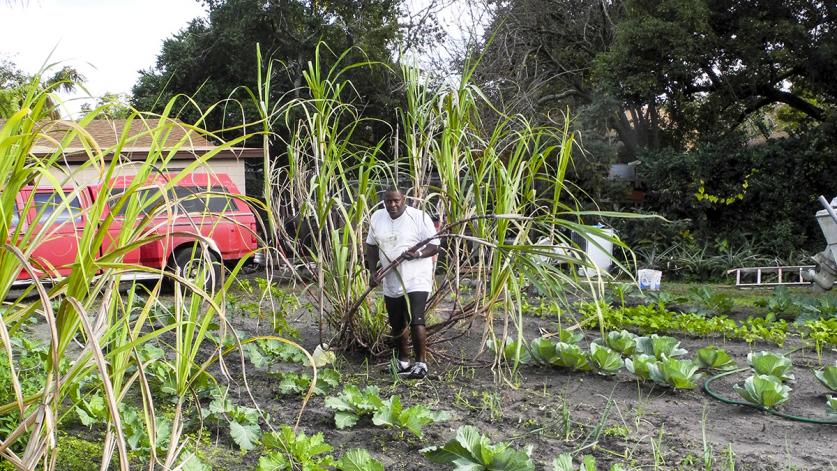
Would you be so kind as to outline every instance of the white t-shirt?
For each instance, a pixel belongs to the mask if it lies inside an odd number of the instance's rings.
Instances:
[[[403,214],[396,219],[392,219],[386,209],[380,209],[373,213],[370,219],[370,229],[366,240],[367,244],[377,246],[382,266],[386,266],[404,252],[420,242],[436,235],[436,230],[430,217],[424,212],[413,207],[407,206]],[[382,280],[383,295],[390,297],[398,297],[411,292],[430,292],[433,284],[434,263],[432,257],[425,257],[420,259],[404,261],[394,269],[388,272]],[[439,239],[434,239],[428,244],[439,245]]]

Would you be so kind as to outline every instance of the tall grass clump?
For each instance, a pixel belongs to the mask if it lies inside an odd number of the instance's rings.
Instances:
[[[26,92],[19,109],[0,127],[0,233],[9,234],[0,250],[0,295],[5,300],[0,318],[0,343],[3,349],[0,375],[7,375],[12,386],[14,401],[0,406],[0,422],[9,428],[0,441],[0,456],[18,469],[55,468],[58,450],[58,431],[71,418],[100,423],[105,438],[101,469],[135,467],[137,458],[149,467],[175,468],[192,447],[183,437],[184,418],[198,413],[198,400],[216,381],[209,369],[219,362],[224,373],[223,355],[237,347],[225,313],[225,293],[243,264],[233,267],[218,291],[207,289],[205,249],[192,253],[199,269],[185,273],[160,267],[145,267],[124,261],[126,254],[144,245],[162,242],[156,226],[163,217],[169,232],[183,202],[171,196],[175,185],[192,172],[205,170],[207,160],[253,136],[243,134],[200,156],[167,179],[155,178],[179,151],[190,151],[190,139],[196,136],[214,137],[197,124],[189,125],[173,119],[173,111],[182,105],[183,97],[174,98],[158,116],[134,112],[127,121],[115,146],[104,149],[85,129],[92,120],[102,116],[102,109],[94,110],[78,121],[51,121],[55,100],[50,88],[41,88],[36,77]],[[32,255],[34,250],[58,231],[57,217],[84,188],[74,184],[74,174],[60,174],[67,147],[81,148],[86,160],[81,170],[93,169],[102,183],[93,205],[65,223],[76,227],[80,246],[70,273],[63,278]],[[44,224],[27,226],[17,214],[15,200],[22,188],[31,185],[50,188],[64,195]],[[15,337],[24,335],[30,323],[44,324],[48,333],[46,355],[41,367],[23,372],[17,366],[26,353],[15,348]],[[151,137],[152,145],[146,161],[127,164],[120,158],[122,151],[143,135]],[[154,287],[143,290],[134,285],[125,292],[125,273],[147,272],[162,277]],[[176,299],[167,317],[154,314],[163,303],[160,297],[164,277],[172,281]],[[122,165],[133,165],[136,175],[124,190],[113,191],[112,184]],[[17,297],[12,288],[22,270],[28,273],[35,281]],[[209,247],[194,222],[188,229],[177,229],[182,234],[191,234],[198,247]],[[172,417],[163,419],[156,413],[162,401],[174,404]],[[185,137],[174,143],[170,137],[175,126],[185,127]],[[144,127],[139,136],[130,132],[132,121],[141,121]],[[19,211],[23,215],[35,207],[31,196]],[[126,222],[117,226],[113,215],[122,211]],[[46,154],[34,152],[37,146],[56,149]],[[79,221],[96,221],[78,228]]]
[[[598,218],[615,214],[584,211],[565,178],[575,140],[566,120],[556,127],[536,125],[521,115],[507,115],[496,109],[470,80],[473,64],[469,64],[458,85],[433,88],[416,68],[404,67],[402,73],[406,100],[391,141],[361,146],[352,137],[364,120],[354,104],[357,97],[344,72],[353,67],[382,67],[378,64],[343,64],[341,55],[330,70],[320,69],[319,54],[307,68],[305,98],[286,105],[273,127],[281,126],[290,134],[279,160],[287,160],[287,168],[274,168],[269,191],[283,213],[275,217],[295,222],[283,234],[297,258],[299,280],[306,275],[314,282],[311,296],[320,311],[324,335],[340,348],[362,347],[374,353],[385,353],[386,314],[375,300],[359,301],[369,291],[362,258],[367,219],[379,202],[379,192],[394,182],[405,188],[409,203],[438,216],[444,252],[439,259],[437,287],[428,305],[437,308],[437,321],[427,326],[433,342],[444,341],[451,328],[478,317],[485,317],[485,337],[523,335],[520,306],[526,289],[533,285],[544,294],[562,297],[574,290],[596,295],[600,287],[576,276],[577,268],[595,266],[569,237],[571,231],[595,244],[604,237],[624,248],[619,241],[590,224]],[[459,289],[467,277],[475,288],[466,295]],[[571,269],[561,268],[557,262],[568,262]],[[454,302],[443,302],[451,294]]]

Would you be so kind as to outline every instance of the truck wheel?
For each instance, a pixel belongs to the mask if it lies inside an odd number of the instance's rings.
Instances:
[[[197,286],[203,287],[206,292],[212,294],[220,289],[222,285],[222,271],[223,267],[221,261],[220,256],[211,250],[205,249],[199,244],[182,247],[176,250],[173,255],[173,264],[170,269],[175,272],[179,271],[180,275],[188,280],[195,282]],[[208,269],[203,268],[209,262],[212,268]],[[195,279],[202,274],[202,280]]]

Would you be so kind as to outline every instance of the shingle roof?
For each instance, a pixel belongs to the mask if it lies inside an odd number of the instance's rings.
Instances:
[[[175,120],[166,120],[162,128],[160,119],[134,119],[130,121],[122,119],[96,119],[84,126],[84,130],[89,134],[101,149],[113,148],[119,141],[123,132],[128,136],[121,154],[135,158],[143,156],[153,149],[170,149],[177,146],[178,153],[193,154],[202,154],[216,147],[201,134],[190,129],[185,123]],[[40,131],[47,137],[39,138],[32,147],[33,154],[49,154],[55,152],[58,144],[72,126],[77,126],[77,121],[45,121]],[[77,135],[70,143],[63,148],[65,155],[84,154],[84,146]],[[262,149],[240,148],[230,150],[234,155],[246,157],[260,155]],[[5,120],[0,120],[0,129],[5,124]],[[157,141],[166,139],[162,145]]]

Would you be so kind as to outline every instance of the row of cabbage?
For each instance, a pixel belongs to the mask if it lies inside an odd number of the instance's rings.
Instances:
[[[498,341],[487,346],[496,353],[501,350],[500,357],[509,364],[526,364],[564,368],[584,372],[593,371],[601,375],[614,375],[624,368],[638,379],[674,389],[695,389],[699,381],[707,372],[731,372],[739,367],[726,351],[713,345],[698,349],[692,359],[685,358],[689,352],[680,346],[680,342],[674,337],[657,335],[639,336],[625,330],[608,332],[604,337],[594,339],[586,349],[580,345],[583,335],[578,331],[560,330],[556,333],[542,336],[527,343],[508,338],[503,342]],[[771,408],[788,401],[791,388],[788,384],[796,379],[790,372],[793,367],[791,359],[780,353],[761,351],[748,354],[748,364],[753,373],[743,383],[734,385],[735,392],[750,404],[766,408]],[[816,378],[832,392],[837,391],[837,364],[813,371]],[[837,415],[837,399],[828,394],[826,408],[829,415]]]

